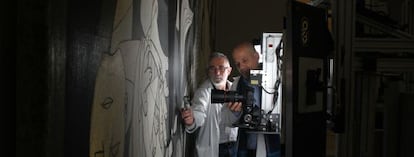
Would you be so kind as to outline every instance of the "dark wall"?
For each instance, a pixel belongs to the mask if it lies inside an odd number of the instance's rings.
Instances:
[[[47,77],[47,30],[47,1],[18,1],[17,18],[17,24],[16,35],[17,39],[16,80],[16,152],[16,156],[45,156],[44,150],[46,133],[47,113]]]
[[[283,19],[286,14],[286,9],[287,7],[286,0],[276,0],[278,1],[268,0],[251,1],[241,0],[216,0],[215,16],[215,26],[213,34],[213,51],[220,51],[231,57],[231,50],[239,43],[243,41],[251,41],[254,39],[261,39],[263,32],[283,32]],[[239,74],[235,68],[232,72],[233,77]],[[231,58],[230,62],[232,67],[236,67]]]
[[[93,100],[94,86],[97,72],[101,59],[102,53],[108,53],[112,31],[112,25],[116,2],[115,0],[106,0],[102,1],[98,0],[85,1],[81,0],[72,0],[68,2],[68,27],[66,65],[66,78],[65,123],[65,135],[64,150],[65,156],[88,156],[89,152],[89,137],[90,125],[91,105]]]
[[[73,0],[69,2],[65,0],[49,1],[24,1],[17,2],[17,23],[16,32],[17,40],[16,107],[16,156],[88,156],[89,150],[90,105],[92,101],[95,78],[101,55],[106,52],[109,47],[116,0],[106,0],[102,1],[96,0],[91,1]]]
[[[274,32],[283,30],[283,18],[286,14],[286,6],[287,8],[286,0],[273,1],[269,0],[250,1],[242,0],[229,0],[223,1],[217,0],[216,4],[215,31],[215,44],[214,48],[219,51],[229,52],[238,43],[242,41],[248,41],[256,38],[260,38],[263,32]]]

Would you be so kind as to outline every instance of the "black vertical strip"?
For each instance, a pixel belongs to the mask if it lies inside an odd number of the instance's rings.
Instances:
[[[48,51],[47,44],[47,13],[48,7],[46,1],[35,1],[23,0],[17,2],[17,9],[13,11],[12,6],[6,1],[2,6],[1,13],[7,17],[13,17],[11,21],[6,18],[2,18],[1,37],[1,59],[7,61],[2,63],[7,63],[15,58],[3,58],[4,55],[15,54],[12,50],[15,46],[8,42],[17,39],[16,70],[16,131],[16,156],[30,156],[37,157],[45,156],[45,141],[47,125],[47,96],[48,92],[47,85],[47,67],[48,59],[47,55]],[[17,23],[15,37],[3,36],[12,33],[13,29],[8,27]],[[10,72],[3,71],[2,78],[8,78],[12,77]],[[11,83],[9,82],[3,82],[2,90],[10,92],[3,87]],[[13,103],[6,103],[2,106],[13,106]],[[10,122],[10,116],[3,120]],[[10,110],[2,108],[2,111],[11,112]],[[13,66],[8,64],[3,67],[8,68]],[[6,100],[10,98],[6,95],[2,95]],[[6,147],[2,149],[8,151]],[[17,21],[13,21],[15,17]],[[10,134],[2,134],[7,136]],[[4,126],[8,125],[3,123]]]
[[[65,81],[66,73],[65,69],[66,63],[66,48],[67,38],[66,34],[67,26],[67,0],[55,0],[47,2],[49,6],[48,13],[48,81],[48,112],[47,116],[48,122],[46,142],[46,153],[45,157],[64,157],[64,130],[65,122],[64,124],[65,114]]]
[[[169,116],[168,115],[169,122],[167,126],[169,133],[172,133],[171,127],[174,125],[174,116],[180,114],[176,108],[177,104],[175,100],[175,91],[173,79],[174,79],[173,72],[174,68],[173,67],[173,62],[172,58],[175,46],[175,37],[176,37],[175,33],[176,7],[176,0],[171,0],[167,2],[168,9],[167,14],[168,26],[167,31],[168,35],[167,38],[167,42],[168,46],[165,52],[168,57],[168,66],[167,77],[166,77],[168,85],[169,95],[167,101],[168,108],[168,112]],[[173,142],[173,138],[174,134],[168,134],[168,138],[167,136],[169,142]]]
[[[135,27],[132,27],[132,39],[134,40],[138,40],[145,36],[144,35],[143,29],[141,23],[141,13],[140,15],[141,7],[141,0],[133,0],[133,13],[132,18],[133,20],[132,25]]]
[[[168,34],[169,21],[168,18],[169,18],[168,13],[169,15],[168,6],[168,2],[165,1],[167,0],[159,0],[158,3],[158,15],[157,22],[158,26],[159,38],[162,50],[164,54],[164,55],[168,57]]]

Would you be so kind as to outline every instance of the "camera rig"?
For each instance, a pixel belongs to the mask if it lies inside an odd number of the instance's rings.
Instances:
[[[233,125],[243,129],[247,129],[248,131],[257,132],[268,134],[280,134],[281,126],[281,100],[279,96],[282,90],[280,86],[281,82],[281,68],[282,60],[281,62],[282,48],[282,33],[263,33],[262,44],[254,45],[257,52],[259,52],[259,69],[250,70],[250,78],[249,87],[242,91],[226,91],[213,89],[211,92],[211,99],[212,103],[238,102],[242,102],[242,115],[238,122]],[[261,92],[260,105],[256,105],[254,99],[255,92]],[[254,90],[255,88],[261,90]]]

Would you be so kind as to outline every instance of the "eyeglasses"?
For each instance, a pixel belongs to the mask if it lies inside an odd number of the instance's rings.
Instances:
[[[209,66],[208,68],[209,72],[216,72],[216,70],[217,70],[222,73],[227,69],[230,67],[218,66],[219,67],[215,66]]]

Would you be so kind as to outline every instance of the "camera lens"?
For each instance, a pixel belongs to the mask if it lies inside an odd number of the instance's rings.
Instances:
[[[240,94],[235,91],[228,91],[212,89],[211,94],[211,102],[213,103],[217,103],[234,102],[242,102],[244,99],[243,95]]]

